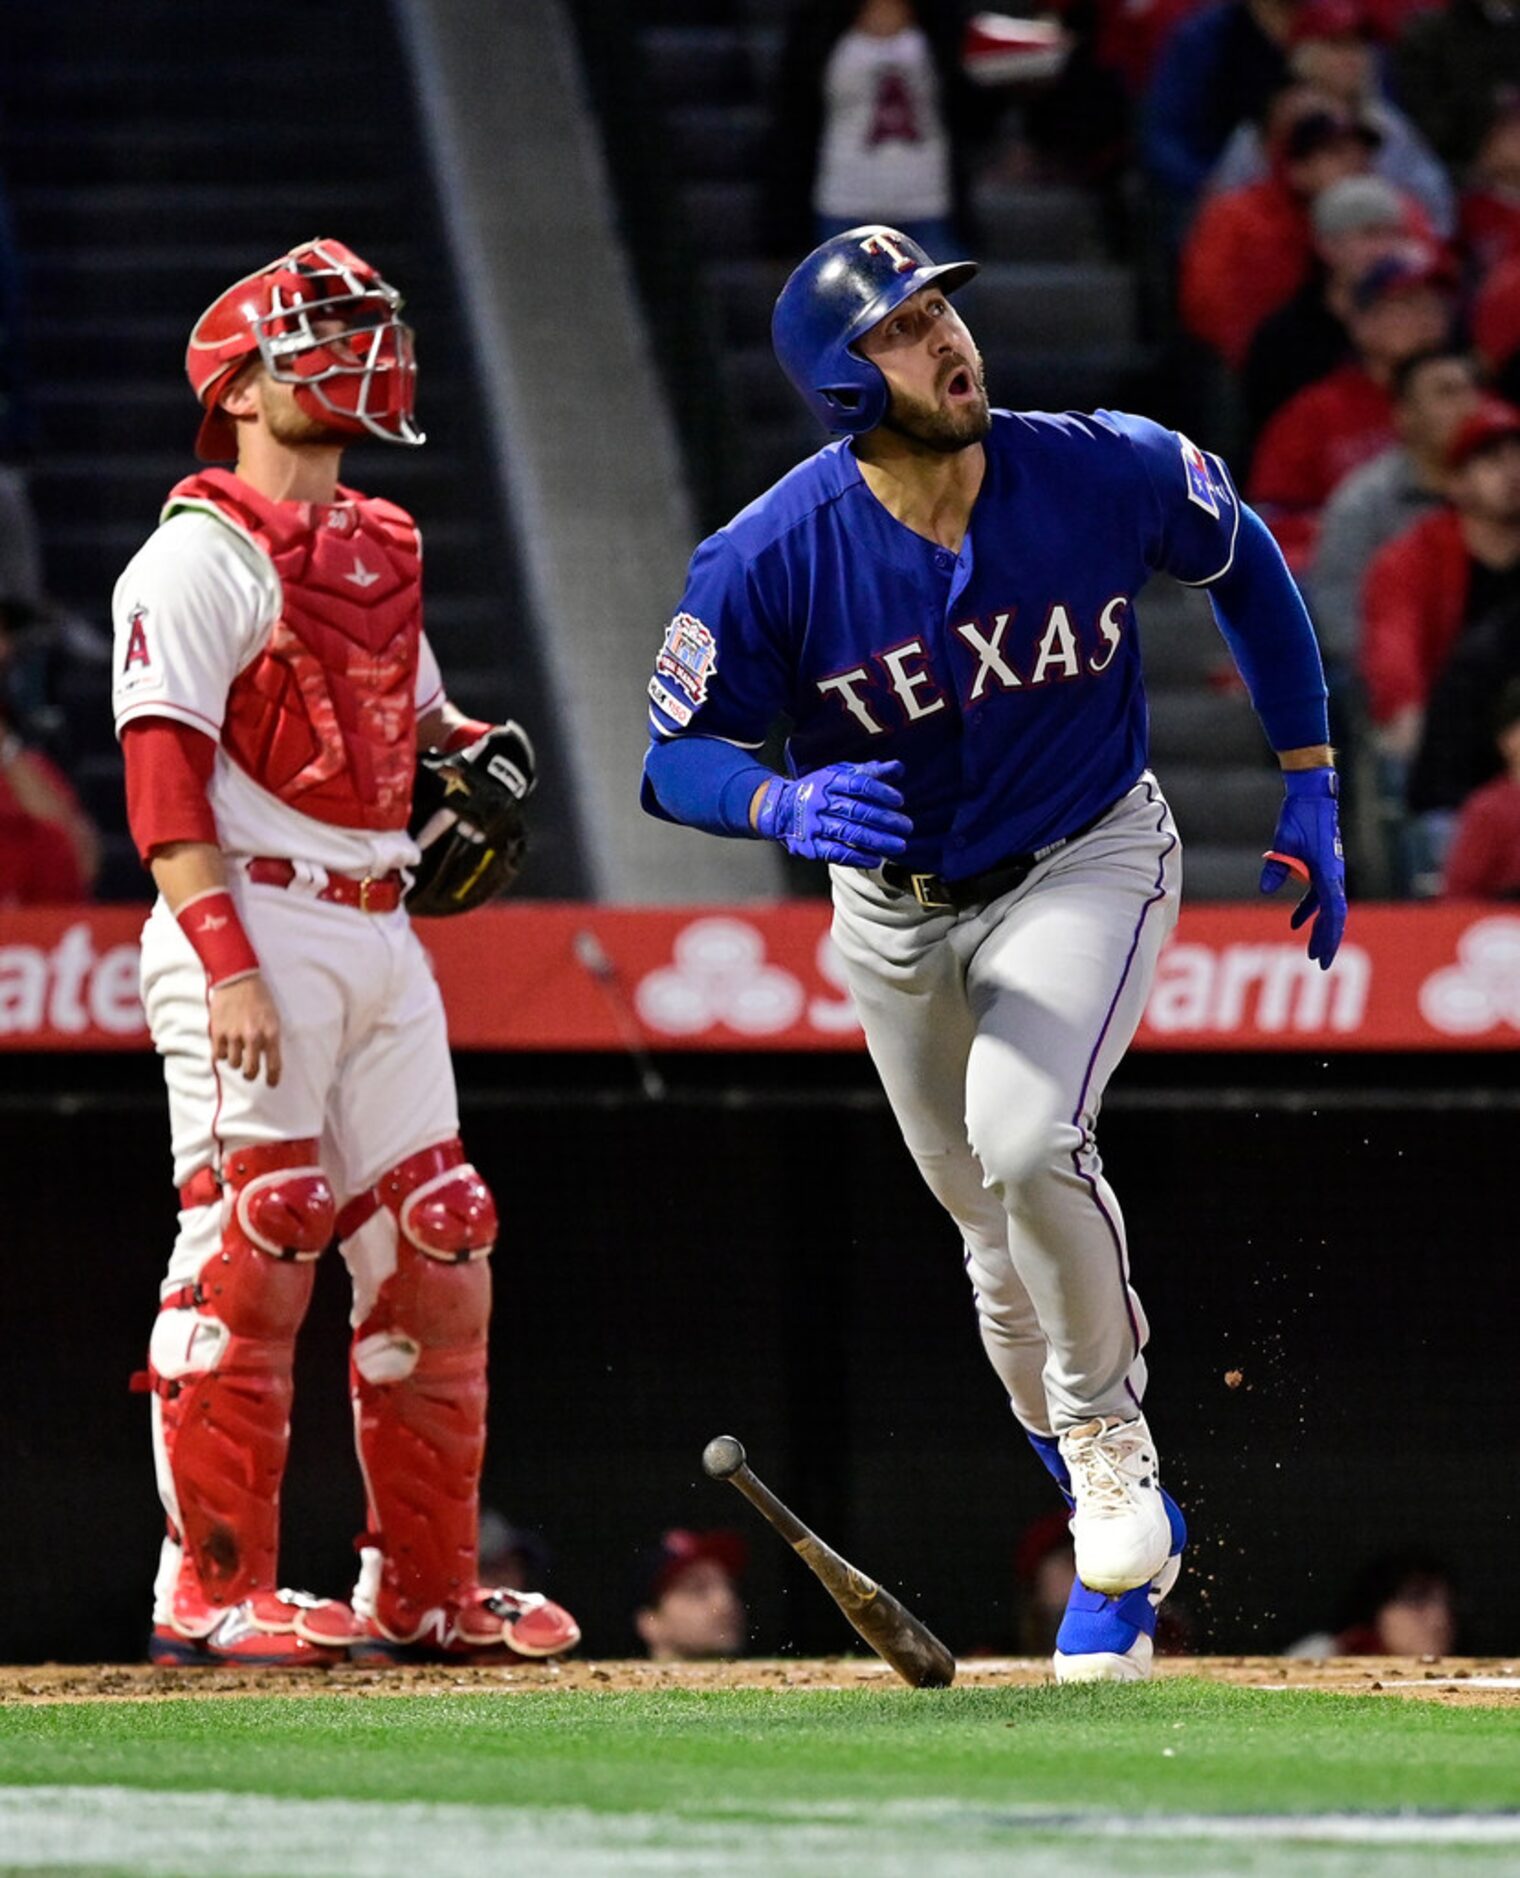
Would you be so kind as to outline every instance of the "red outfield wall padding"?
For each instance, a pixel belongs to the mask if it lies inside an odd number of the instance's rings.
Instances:
[[[616,1050],[634,1038],[651,1049],[854,1050],[862,1043],[828,934],[828,907],[811,901],[694,910],[522,902],[451,920],[418,922],[445,995],[454,1046],[467,1049]],[[1520,912],[1495,905],[1356,905],[1334,970],[1321,974],[1288,926],[1286,906],[1188,906],[1163,958],[1136,1047],[1152,1049],[1513,1049],[1520,1045]],[[137,990],[137,941],[145,911],[132,906],[0,911],[0,1049],[131,1049],[148,1047]]]

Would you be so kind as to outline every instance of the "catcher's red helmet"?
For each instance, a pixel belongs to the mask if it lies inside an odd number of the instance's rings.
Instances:
[[[416,370],[411,328],[399,318],[402,297],[368,264],[337,240],[317,239],[303,244],[227,288],[197,320],[186,350],[186,373],[205,411],[196,446],[198,457],[208,461],[230,460],[237,456],[236,428],[217,401],[250,355],[257,353],[273,379],[296,387],[295,399],[305,413],[338,431],[412,445],[425,441],[413,422]]]

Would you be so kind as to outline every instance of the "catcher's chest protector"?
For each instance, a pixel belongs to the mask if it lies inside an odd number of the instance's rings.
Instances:
[[[213,470],[190,477],[172,490],[166,514],[186,506],[211,507],[250,536],[269,557],[280,579],[284,605],[264,650],[231,686],[221,740],[229,755],[263,787],[300,812],[331,825],[377,830],[402,829],[408,822],[415,761],[415,686],[421,631],[421,555],[417,528],[408,514],[393,504],[341,488],[335,505],[299,505],[270,502],[227,471]]]

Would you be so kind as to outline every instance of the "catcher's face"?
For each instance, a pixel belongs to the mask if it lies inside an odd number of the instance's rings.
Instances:
[[[261,370],[257,380],[258,411],[266,430],[273,440],[288,447],[341,447],[353,441],[351,436],[309,413],[299,401],[297,388],[274,379]]]
[[[274,377],[261,361],[255,360],[223,395],[221,403],[232,416],[255,418],[273,441],[289,448],[318,447],[342,447],[352,442],[352,435],[313,413],[300,395],[302,387],[287,379]],[[340,320],[313,320],[313,330],[324,339],[345,331]]]
[[[945,295],[933,284],[916,293],[864,335],[855,349],[880,368],[889,388],[889,407],[883,426],[937,453],[950,454],[983,440],[991,427],[983,360],[968,329]]]

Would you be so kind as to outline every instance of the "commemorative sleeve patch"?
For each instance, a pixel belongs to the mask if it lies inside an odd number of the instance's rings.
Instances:
[[[1187,438],[1179,435],[1182,459],[1186,476],[1188,500],[1203,508],[1216,520],[1220,518],[1219,496],[1208,461],[1203,452]]]
[[[709,628],[695,616],[682,612],[675,615],[667,628],[662,646],[656,660],[656,674],[689,700],[692,711],[707,700],[710,681],[717,668],[716,640]]]

